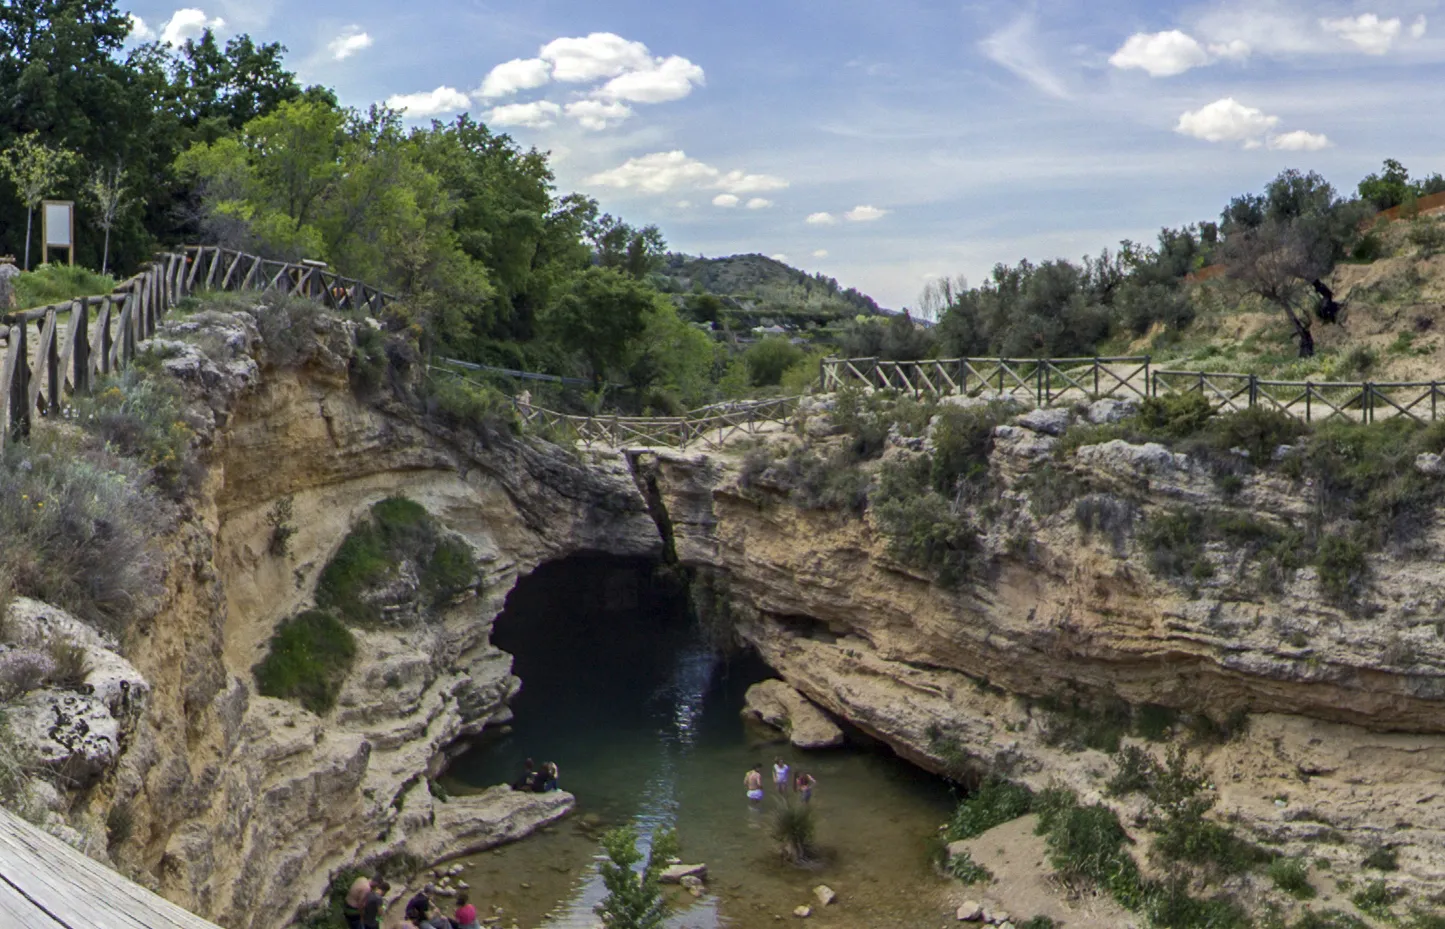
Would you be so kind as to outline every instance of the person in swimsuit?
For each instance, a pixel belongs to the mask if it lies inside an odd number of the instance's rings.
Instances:
[[[812,775],[803,772],[799,772],[796,777],[794,784],[795,791],[800,797],[805,804],[810,801],[813,788],[816,786],[816,780]]]
[[[747,798],[751,801],[758,802],[764,798],[763,779],[760,769],[760,765],[754,765],[745,776],[745,786]]]
[[[773,777],[775,785],[780,793],[787,793],[790,782],[790,766],[779,756],[775,761],[773,768]]]

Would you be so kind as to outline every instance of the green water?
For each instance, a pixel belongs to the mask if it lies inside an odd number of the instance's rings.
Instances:
[[[676,890],[673,927],[772,926],[801,903],[815,904],[814,923],[849,927],[944,924],[948,887],[930,867],[928,841],[951,807],[944,785],[877,747],[858,744],[828,752],[800,752],[745,724],[739,714],[747,686],[771,675],[754,657],[720,660],[700,642],[679,598],[651,580],[651,566],[607,560],[573,559],[544,567],[517,586],[494,630],[493,641],[516,656],[516,672],[524,681],[510,732],[488,737],[456,762],[447,786],[461,792],[515,779],[526,757],[557,762],[563,787],[578,797],[577,813],[535,837],[467,860],[466,879],[484,917],[500,906],[501,926],[584,927],[596,925],[593,908],[603,893],[595,867],[597,829],[631,822],[644,837],[663,824],[677,827],[684,861],[709,865],[708,895],[698,901]],[[760,807],[745,800],[742,782],[748,766],[780,756],[815,776],[820,863],[806,870],[783,863],[768,829],[769,800]],[[837,904],[817,908],[811,889],[822,882],[838,892]]]

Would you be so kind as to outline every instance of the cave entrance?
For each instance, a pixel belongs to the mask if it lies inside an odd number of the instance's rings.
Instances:
[[[910,923],[936,916],[931,902],[938,880],[929,861],[928,842],[949,811],[949,794],[939,781],[883,751],[854,748],[807,754],[743,724],[740,715],[747,687],[774,674],[751,652],[720,658],[692,618],[684,589],[653,561],[576,555],[544,565],[517,583],[493,627],[492,643],[514,655],[514,671],[523,681],[510,726],[485,734],[452,765],[444,783],[453,790],[480,789],[517,779],[525,758],[558,763],[562,787],[579,798],[575,815],[541,834],[478,857],[466,865],[465,880],[522,925],[559,929],[595,925],[592,909],[605,893],[594,868],[601,828],[631,823],[644,838],[660,825],[676,825],[686,860],[708,863],[712,893],[678,913],[669,926],[774,926],[773,913],[789,913],[821,881],[850,894],[845,927]],[[818,841],[830,854],[820,871],[782,867],[769,828],[771,802],[758,806],[744,799],[743,775],[754,762],[769,766],[776,755],[817,776]]]

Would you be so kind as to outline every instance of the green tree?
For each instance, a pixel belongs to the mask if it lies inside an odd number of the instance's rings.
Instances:
[[[95,223],[104,230],[101,272],[104,276],[108,271],[109,249],[111,231],[124,208],[128,205],[125,173],[118,164],[114,169],[108,170],[104,168],[97,169],[90,177],[84,189],[84,194],[95,210]]]
[[[792,344],[787,338],[776,336],[763,339],[748,348],[744,356],[747,366],[750,385],[754,387],[773,386],[780,384],[784,372],[799,361],[806,354],[802,349]]]
[[[599,868],[607,894],[594,910],[606,929],[658,929],[663,924],[667,911],[660,884],[660,875],[679,848],[675,834],[670,830],[660,830],[652,836],[651,847],[641,871],[636,866],[644,861],[644,856],[637,848],[637,834],[630,825],[607,831],[601,841],[608,859],[600,863]]]
[[[189,39],[173,53],[171,70],[175,109],[182,126],[193,131],[197,141],[213,141],[221,135],[239,130],[254,119],[271,113],[284,103],[296,100],[302,92],[293,73],[285,68],[281,61],[287,49],[278,43],[256,44],[249,35],[234,36],[222,48],[208,28],[199,39]]]
[[[577,275],[568,291],[547,312],[544,322],[545,332],[560,345],[582,357],[594,378],[600,383],[610,373],[626,366],[632,343],[645,331],[648,313],[652,311],[658,296],[651,288],[615,270],[593,267]]]
[[[1406,168],[1396,159],[1385,159],[1381,172],[1368,175],[1358,184],[1358,193],[1361,199],[1369,202],[1378,210],[1387,210],[1404,202],[1412,193],[1414,189],[1409,180],[1409,174]]]
[[[636,228],[608,213],[587,222],[584,227],[584,235],[592,247],[597,263],[603,267],[621,271],[636,279],[641,279],[661,267],[666,251],[666,241],[656,225]]]
[[[77,161],[76,155],[72,152],[47,145],[40,141],[39,133],[32,132],[22,137],[8,149],[0,153],[0,171],[13,183],[22,202],[26,208],[26,234],[23,266],[28,270],[29,266],[34,210],[48,194],[53,193],[56,186]]]

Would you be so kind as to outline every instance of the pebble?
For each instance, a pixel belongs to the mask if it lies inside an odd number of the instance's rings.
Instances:
[[[793,915],[800,918],[806,918],[812,915],[812,910],[810,906],[806,905],[800,905],[793,910]]]
[[[820,884],[812,890],[815,896],[823,906],[827,906],[834,902],[837,895],[831,888],[826,885]]]
[[[958,921],[978,921],[982,920],[984,911],[983,907],[979,902],[972,900],[966,900],[958,909],[956,915]]]

